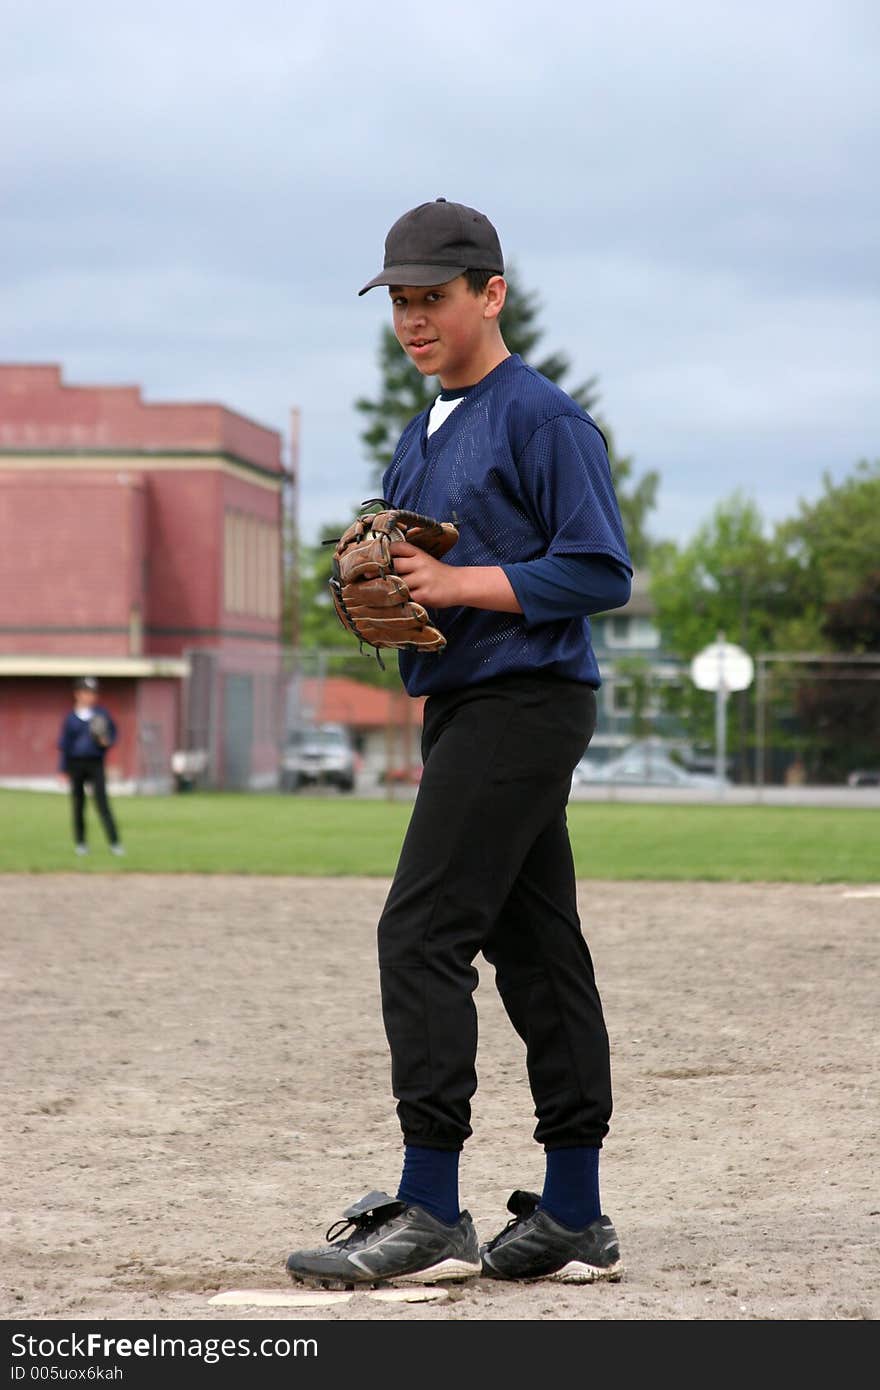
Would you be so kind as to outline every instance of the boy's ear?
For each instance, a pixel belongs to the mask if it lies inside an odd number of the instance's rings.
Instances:
[[[505,304],[507,292],[507,284],[502,275],[495,275],[488,281],[485,291],[486,300],[484,310],[484,317],[488,319],[494,319],[499,316]]]

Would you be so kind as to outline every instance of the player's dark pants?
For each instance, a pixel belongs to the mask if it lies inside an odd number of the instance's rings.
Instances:
[[[580,929],[565,811],[573,769],[586,749],[595,725],[596,701],[593,689],[581,683],[536,673],[498,677],[464,691],[430,697],[426,703],[422,747],[424,772],[395,877],[379,925],[379,953],[383,1014],[392,1057],[392,1083],[406,1143],[456,1150],[470,1134],[470,1100],[476,1089],[477,1016],[472,995],[478,977],[472,963],[479,950],[495,966],[497,986],[509,1017],[527,1046],[527,1067],[538,1120],[534,1137],[548,1148],[602,1144],[612,1107],[607,1034],[589,952]]]
[[[104,766],[102,758],[71,758],[68,767],[72,797],[74,836],[76,843],[85,843],[85,788],[87,783],[92,783],[95,803],[110,845],[118,843],[117,829],[107,796]]]

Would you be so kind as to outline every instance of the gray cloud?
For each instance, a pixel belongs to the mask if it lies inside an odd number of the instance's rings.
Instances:
[[[542,295],[548,346],[569,351],[579,377],[599,372],[605,412],[623,449],[664,475],[655,531],[685,536],[720,497],[740,485],[773,517],[792,510],[798,495],[816,493],[823,469],[839,475],[860,456],[880,454],[880,406],[876,383],[880,201],[874,169],[878,125],[876,8],[859,3],[619,3],[615,6],[446,5],[442,19],[394,0],[379,11],[340,1],[312,9],[260,0],[181,6],[158,0],[148,9],[88,2],[20,7],[10,20],[0,114],[7,137],[0,152],[3,199],[0,353],[7,360],[61,360],[71,381],[140,381],[150,399],[215,398],[282,429],[292,403],[303,408],[303,516],[307,529],[346,513],[368,488],[352,400],[376,387],[376,341],[388,307],[380,293],[358,302],[355,289],[379,266],[386,227],[402,209],[441,193],[488,210],[525,281]]]

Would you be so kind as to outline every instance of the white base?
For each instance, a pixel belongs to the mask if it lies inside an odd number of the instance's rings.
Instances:
[[[348,1303],[355,1295],[355,1291],[326,1291],[318,1290],[288,1291],[272,1288],[268,1289],[247,1289],[223,1291],[207,1300],[213,1306],[299,1308],[324,1307]],[[404,1288],[388,1288],[356,1291],[376,1301],[390,1303],[419,1303],[445,1300],[448,1296],[447,1290],[421,1285]]]
[[[289,1292],[277,1289],[244,1289],[227,1291],[219,1293],[208,1300],[210,1304],[219,1306],[292,1307],[319,1307],[348,1302],[354,1295],[350,1292],[332,1292],[322,1291],[300,1292]]]

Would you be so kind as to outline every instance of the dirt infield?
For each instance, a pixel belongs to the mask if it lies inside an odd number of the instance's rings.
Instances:
[[[2,879],[4,1156],[1,1315],[8,1318],[298,1317],[296,1310],[210,1308],[207,1299],[221,1288],[287,1286],[282,1262],[293,1245],[315,1243],[346,1203],[373,1187],[394,1187],[400,1156],[377,993],[373,926],[388,886],[380,881],[55,876]],[[617,1108],[603,1163],[603,1199],[621,1234],[628,1276],[619,1286],[568,1288],[473,1283],[436,1305],[392,1306],[357,1297],[342,1307],[302,1311],[304,1319],[865,1318],[878,1313],[880,1198],[877,1188],[876,1028],[879,898],[845,898],[840,887],[584,883],[580,902],[612,1032]],[[505,1222],[505,1199],[513,1187],[541,1185],[542,1155],[534,1143],[522,1047],[507,1023],[484,964],[479,994],[481,1087],[462,1169],[462,1195],[485,1236]]]

